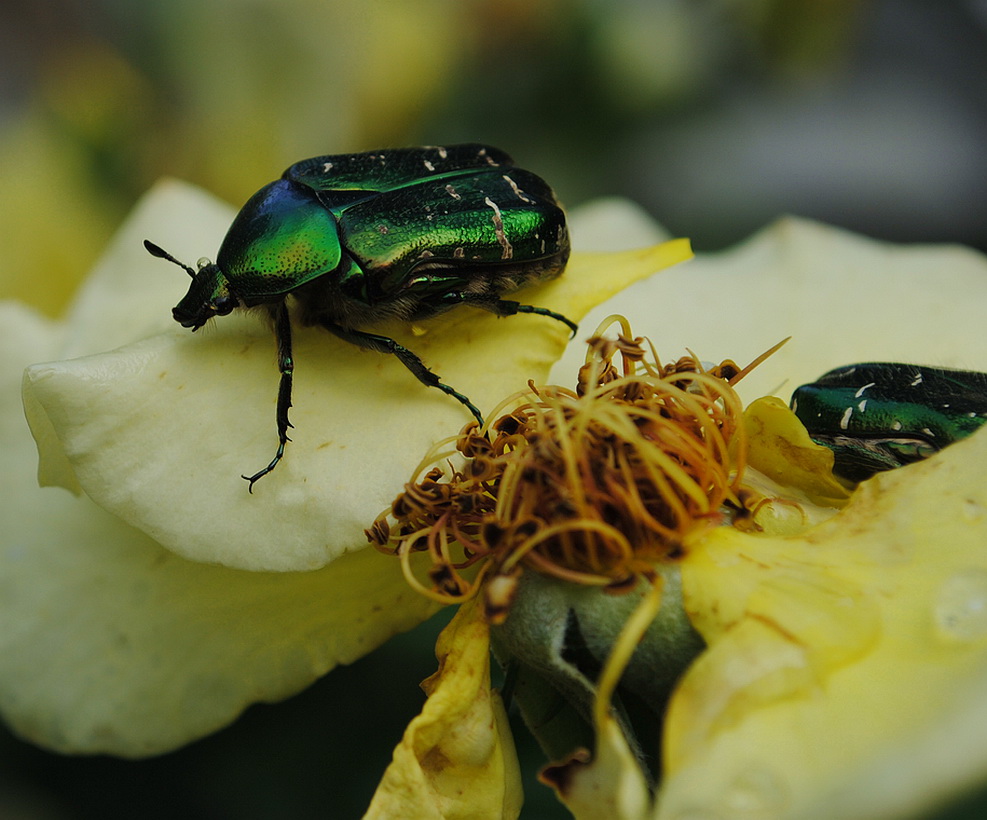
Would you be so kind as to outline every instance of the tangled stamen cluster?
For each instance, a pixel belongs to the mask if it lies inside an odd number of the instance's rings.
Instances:
[[[446,603],[463,601],[484,584],[488,619],[495,622],[505,618],[519,573],[526,567],[568,581],[605,587],[616,592],[630,587],[640,575],[651,576],[654,561],[672,560],[681,553],[685,536],[699,527],[719,524],[723,504],[739,505],[738,494],[746,453],[741,401],[730,385],[746,373],[730,361],[708,370],[692,355],[663,367],[647,339],[633,338],[625,318],[612,316],[601,328],[620,321],[622,332],[617,339],[594,336],[575,391],[559,387],[534,387],[502,403],[499,418],[486,429],[468,424],[456,439],[440,443],[416,473],[422,479],[409,485],[366,534],[380,550],[401,556],[408,580],[427,595]],[[430,587],[416,579],[409,560],[419,551],[431,557]]]

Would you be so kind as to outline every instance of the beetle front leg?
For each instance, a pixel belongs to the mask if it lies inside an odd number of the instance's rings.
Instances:
[[[240,476],[249,482],[248,490],[252,493],[253,484],[264,476],[273,471],[283,456],[286,443],[290,440],[287,435],[287,429],[292,426],[287,415],[291,404],[293,368],[291,327],[289,314],[286,303],[282,302],[271,309],[278,349],[278,363],[281,376],[279,386],[276,414],[279,439],[279,444],[275,456],[267,466],[251,476]]]
[[[323,318],[319,324],[340,338],[360,347],[382,353],[389,353],[395,355],[411,372],[417,379],[427,386],[434,387],[451,396],[464,405],[478,421],[481,426],[485,423],[480,412],[466,396],[440,381],[439,377],[429,369],[417,355],[391,338],[343,327]]]

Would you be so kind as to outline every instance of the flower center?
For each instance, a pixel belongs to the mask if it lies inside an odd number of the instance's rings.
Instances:
[[[488,429],[469,423],[456,439],[443,442],[425,460],[420,480],[410,484],[366,534],[380,549],[402,556],[409,580],[427,595],[447,603],[465,600],[484,584],[488,619],[496,623],[506,618],[518,576],[525,567],[564,580],[621,591],[633,585],[638,577],[653,575],[655,562],[673,560],[682,554],[686,537],[696,530],[724,522],[724,506],[740,508],[739,493],[747,449],[740,399],[730,385],[747,373],[729,361],[708,370],[692,355],[662,366],[647,339],[632,337],[626,318],[614,317],[623,332],[615,339],[594,335],[575,391],[560,387],[530,387],[502,403]],[[409,555],[426,551],[431,558],[430,587],[414,579]]]

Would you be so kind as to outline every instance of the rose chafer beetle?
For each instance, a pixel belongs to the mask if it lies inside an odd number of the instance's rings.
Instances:
[[[952,443],[973,433],[987,421],[987,373],[896,363],[864,363],[841,367],[828,372],[815,382],[796,389],[791,400],[792,409],[805,426],[813,440],[831,449],[835,455],[834,474],[853,482],[864,480],[877,472],[898,467],[923,459]]]
[[[362,348],[393,354],[425,385],[435,387],[461,402],[482,425],[482,415],[467,397],[439,380],[415,354],[392,339],[361,328],[387,319],[420,320],[464,304],[505,316],[528,312],[559,320],[576,333],[577,324],[551,310],[502,299],[502,295],[561,274],[571,250],[564,213],[550,188],[540,177],[514,166],[508,154],[487,145],[469,144],[444,147],[425,147],[317,157],[296,163],[250,198],[235,219],[219,249],[216,264],[201,259],[196,271],[149,241],[146,250],[184,268],[193,279],[188,292],[172,312],[176,321],[193,330],[236,309],[263,306],[271,317],[277,345],[280,380],[276,410],[279,444],[271,463],[246,479],[250,488],[281,461],[288,435],[293,369],[289,296],[296,306],[293,317],[304,325],[317,325]]]

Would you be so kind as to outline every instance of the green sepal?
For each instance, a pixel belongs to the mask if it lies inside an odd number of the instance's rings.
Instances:
[[[527,724],[550,760],[562,760],[578,747],[593,749],[592,713],[597,679],[626,621],[645,595],[644,581],[624,594],[611,594],[599,588],[579,586],[530,572],[522,576],[506,622],[491,629],[492,646],[499,661],[510,669],[515,664],[517,678],[511,692]],[[675,682],[705,645],[683,611],[678,567],[668,565],[657,568],[664,583],[661,609],[636,650],[612,702],[615,717],[649,781],[655,782],[658,767],[660,720]]]

